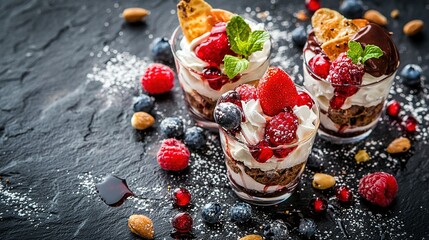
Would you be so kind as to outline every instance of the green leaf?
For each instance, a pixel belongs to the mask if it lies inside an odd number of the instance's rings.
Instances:
[[[252,53],[257,51],[261,51],[266,40],[267,41],[270,37],[270,36],[268,32],[261,30],[254,30],[250,35],[248,42],[247,56],[248,56]]]
[[[232,79],[240,73],[241,73],[248,68],[249,62],[247,59],[240,58],[233,56],[229,55],[225,55],[224,60],[223,58],[224,64],[224,70],[227,75],[229,79]]]
[[[366,45],[365,49],[363,53],[362,59],[362,63],[363,63],[367,60],[371,58],[379,58],[383,55],[383,51],[377,46],[373,45]]]
[[[236,15],[231,18],[226,27],[226,30],[229,42],[230,42],[231,48],[235,53],[242,55],[246,52],[247,45],[246,43],[248,40],[249,36],[251,32],[251,28],[250,27],[241,16]]]
[[[351,59],[354,64],[358,64],[361,60],[362,55],[364,51],[362,48],[361,44],[355,41],[349,41],[348,44],[349,49],[347,52],[347,56]]]

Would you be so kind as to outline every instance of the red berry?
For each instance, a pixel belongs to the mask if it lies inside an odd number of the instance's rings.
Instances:
[[[262,141],[257,144],[257,145],[249,147],[250,152],[254,159],[259,162],[262,163],[266,162],[268,160],[273,156],[273,152],[266,141],[262,140]]]
[[[317,197],[310,201],[310,209],[315,213],[321,213],[326,212],[327,208],[328,208],[328,204],[326,200],[325,200],[321,198]]]
[[[220,69],[216,67],[212,66],[211,66],[204,68],[202,72],[202,76],[205,81],[207,81],[210,87],[215,90],[220,90],[222,87],[224,85],[230,81],[228,77],[226,75],[222,74]]]
[[[267,123],[265,131],[265,136],[269,143],[274,146],[289,144],[293,142],[297,139],[296,132],[299,124],[298,119],[294,113],[288,112],[282,112],[275,116]]]
[[[334,93],[334,96],[330,99],[330,103],[329,101],[331,107],[335,109],[340,109],[344,103],[346,99],[346,97],[337,93]]]
[[[400,103],[395,100],[391,100],[387,105],[386,111],[388,115],[392,117],[396,117],[398,116],[401,109]]]
[[[336,192],[336,196],[339,201],[345,203],[350,203],[352,201],[353,197],[353,195],[351,191],[345,186],[341,186],[337,188]]]
[[[179,171],[185,169],[188,165],[190,153],[187,147],[182,143],[179,140],[172,138],[166,139],[161,143],[161,146],[157,154],[157,160],[162,169],[172,171]]]
[[[149,65],[142,77],[141,82],[142,87],[147,93],[152,94],[159,94],[169,92],[173,88],[174,84],[174,73],[172,69],[167,66],[158,63],[154,63]]]
[[[257,88],[257,96],[259,97],[261,106],[264,113],[268,115],[273,116],[279,113],[286,107],[291,107],[291,108],[297,104],[298,93],[295,86],[288,74],[281,69],[277,67],[270,67],[261,79]]]
[[[413,116],[409,115],[403,119],[402,124],[407,132],[410,133],[414,133],[417,129],[418,122],[417,121]]]
[[[191,195],[189,191],[185,188],[176,188],[173,192],[172,196],[174,201],[176,205],[182,207],[186,206],[190,203],[191,197]]]
[[[256,100],[257,98],[256,88],[254,86],[247,84],[242,84],[235,89],[239,94],[241,98],[241,100],[247,102],[252,99]]]
[[[195,48],[195,52],[196,56],[206,62],[214,64],[218,66],[223,62],[223,59],[226,54],[234,55],[234,53],[231,49],[228,41],[228,37],[226,33],[226,23],[218,23],[213,27],[209,37],[205,40],[199,45]]]
[[[320,0],[306,0],[306,7],[310,12],[314,12],[318,10],[321,7]]]
[[[314,103],[312,99],[309,94],[308,94],[305,92],[301,92],[298,94],[298,98],[297,105],[300,106],[306,105],[311,109]]]
[[[284,158],[288,156],[292,151],[296,149],[296,145],[295,147],[281,147],[283,148],[273,150],[274,155],[278,158]]]
[[[369,174],[360,179],[358,193],[363,197],[370,202],[377,205],[384,207],[389,206],[396,196],[398,190],[398,186],[395,177],[390,174],[383,172],[374,172],[376,173]]]
[[[318,54],[316,55],[310,59],[309,64],[310,67],[315,74],[320,77],[324,79],[328,76],[331,64],[329,59],[326,55],[322,54]]]
[[[172,220],[172,226],[179,232],[183,233],[187,233],[191,231],[192,229],[193,224],[193,220],[190,214],[186,212],[182,213],[179,213],[174,216]]]

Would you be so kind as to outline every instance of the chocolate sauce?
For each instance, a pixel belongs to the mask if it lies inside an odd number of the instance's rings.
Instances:
[[[383,56],[377,59],[373,57],[365,62],[365,71],[375,77],[379,77],[383,75],[389,75],[395,72],[398,66],[399,60],[399,56],[398,51],[395,45],[392,40],[390,35],[388,31],[376,24],[371,23],[359,30],[351,39],[360,43],[364,46],[370,44],[375,45],[381,48],[383,52]]]
[[[322,52],[322,50],[321,46],[317,40],[313,29],[309,34],[307,40],[307,42],[303,51],[305,52],[305,51],[309,50],[315,53],[316,54],[318,54]]]
[[[96,184],[96,188],[101,198],[106,204],[110,206],[115,207],[122,205],[128,197],[136,195],[129,189],[126,180],[112,175],[110,175],[104,178],[103,182]]]

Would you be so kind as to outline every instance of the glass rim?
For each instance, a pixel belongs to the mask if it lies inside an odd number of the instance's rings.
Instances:
[[[294,84],[297,89],[298,90],[306,93],[310,96],[313,101],[313,106],[311,110],[316,114],[317,118],[315,124],[315,129],[309,135],[308,133],[306,137],[295,142],[290,144],[286,144],[273,147],[271,146],[266,146],[268,147],[272,150],[277,150],[294,147],[307,142],[311,140],[317,133],[319,128],[320,122],[320,108],[317,100],[303,87],[294,83]],[[225,134],[232,138],[235,141],[248,147],[254,147],[257,145],[254,145],[244,142],[239,139],[234,135],[232,135],[226,130],[219,125],[219,129]],[[216,105],[216,107],[219,103],[219,99]]]
[[[369,83],[365,84],[356,85],[354,84],[334,84],[327,80],[319,76],[315,73],[314,72],[309,65],[309,64],[306,58],[305,49],[303,52],[303,59],[305,66],[305,67],[309,72],[310,75],[317,80],[327,83],[335,87],[356,87],[360,88],[375,85],[384,81],[388,79],[392,76],[396,75],[396,73],[399,67],[400,63],[398,60],[398,64],[396,67],[395,71],[388,75],[374,82]],[[304,71],[306,70],[304,69],[303,69]]]

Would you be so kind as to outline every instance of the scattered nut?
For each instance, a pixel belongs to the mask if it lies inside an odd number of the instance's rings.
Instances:
[[[155,120],[151,115],[145,112],[135,112],[132,117],[131,122],[132,126],[136,129],[140,130],[144,130],[148,128],[154,124]]]
[[[400,137],[392,141],[387,148],[387,152],[391,154],[406,152],[411,148],[411,144],[409,139],[404,137]]]
[[[397,9],[395,9],[391,11],[390,16],[394,19],[398,18],[400,14],[399,10]]]
[[[263,238],[259,235],[251,234],[253,235],[247,235],[239,239],[242,240],[263,240]]]
[[[369,21],[375,23],[379,25],[384,26],[388,24],[387,18],[379,12],[375,10],[369,10],[367,11],[366,11],[363,17]]]
[[[335,185],[336,181],[334,177],[330,175],[321,173],[316,173],[313,177],[312,186],[317,189],[324,190],[330,188]]]
[[[146,239],[153,239],[154,235],[154,228],[153,223],[151,219],[144,215],[140,215],[134,214],[129,217],[128,222],[128,226],[131,231],[132,232]]]
[[[369,161],[371,159],[369,155],[366,151],[367,150],[359,150],[355,155],[355,159],[358,164],[362,163],[363,162]]]
[[[146,16],[150,14],[150,11],[147,10],[143,8],[128,8],[123,11],[122,16],[123,17],[125,21],[130,23],[142,21]]]
[[[308,20],[308,17],[305,11],[303,10],[301,10],[296,13],[294,13],[294,15],[297,19],[301,21],[305,21]]]
[[[403,30],[404,34],[408,35],[406,36],[411,36],[415,35],[421,31],[423,29],[424,25],[423,21],[421,20],[414,20],[410,21],[404,25]]]

